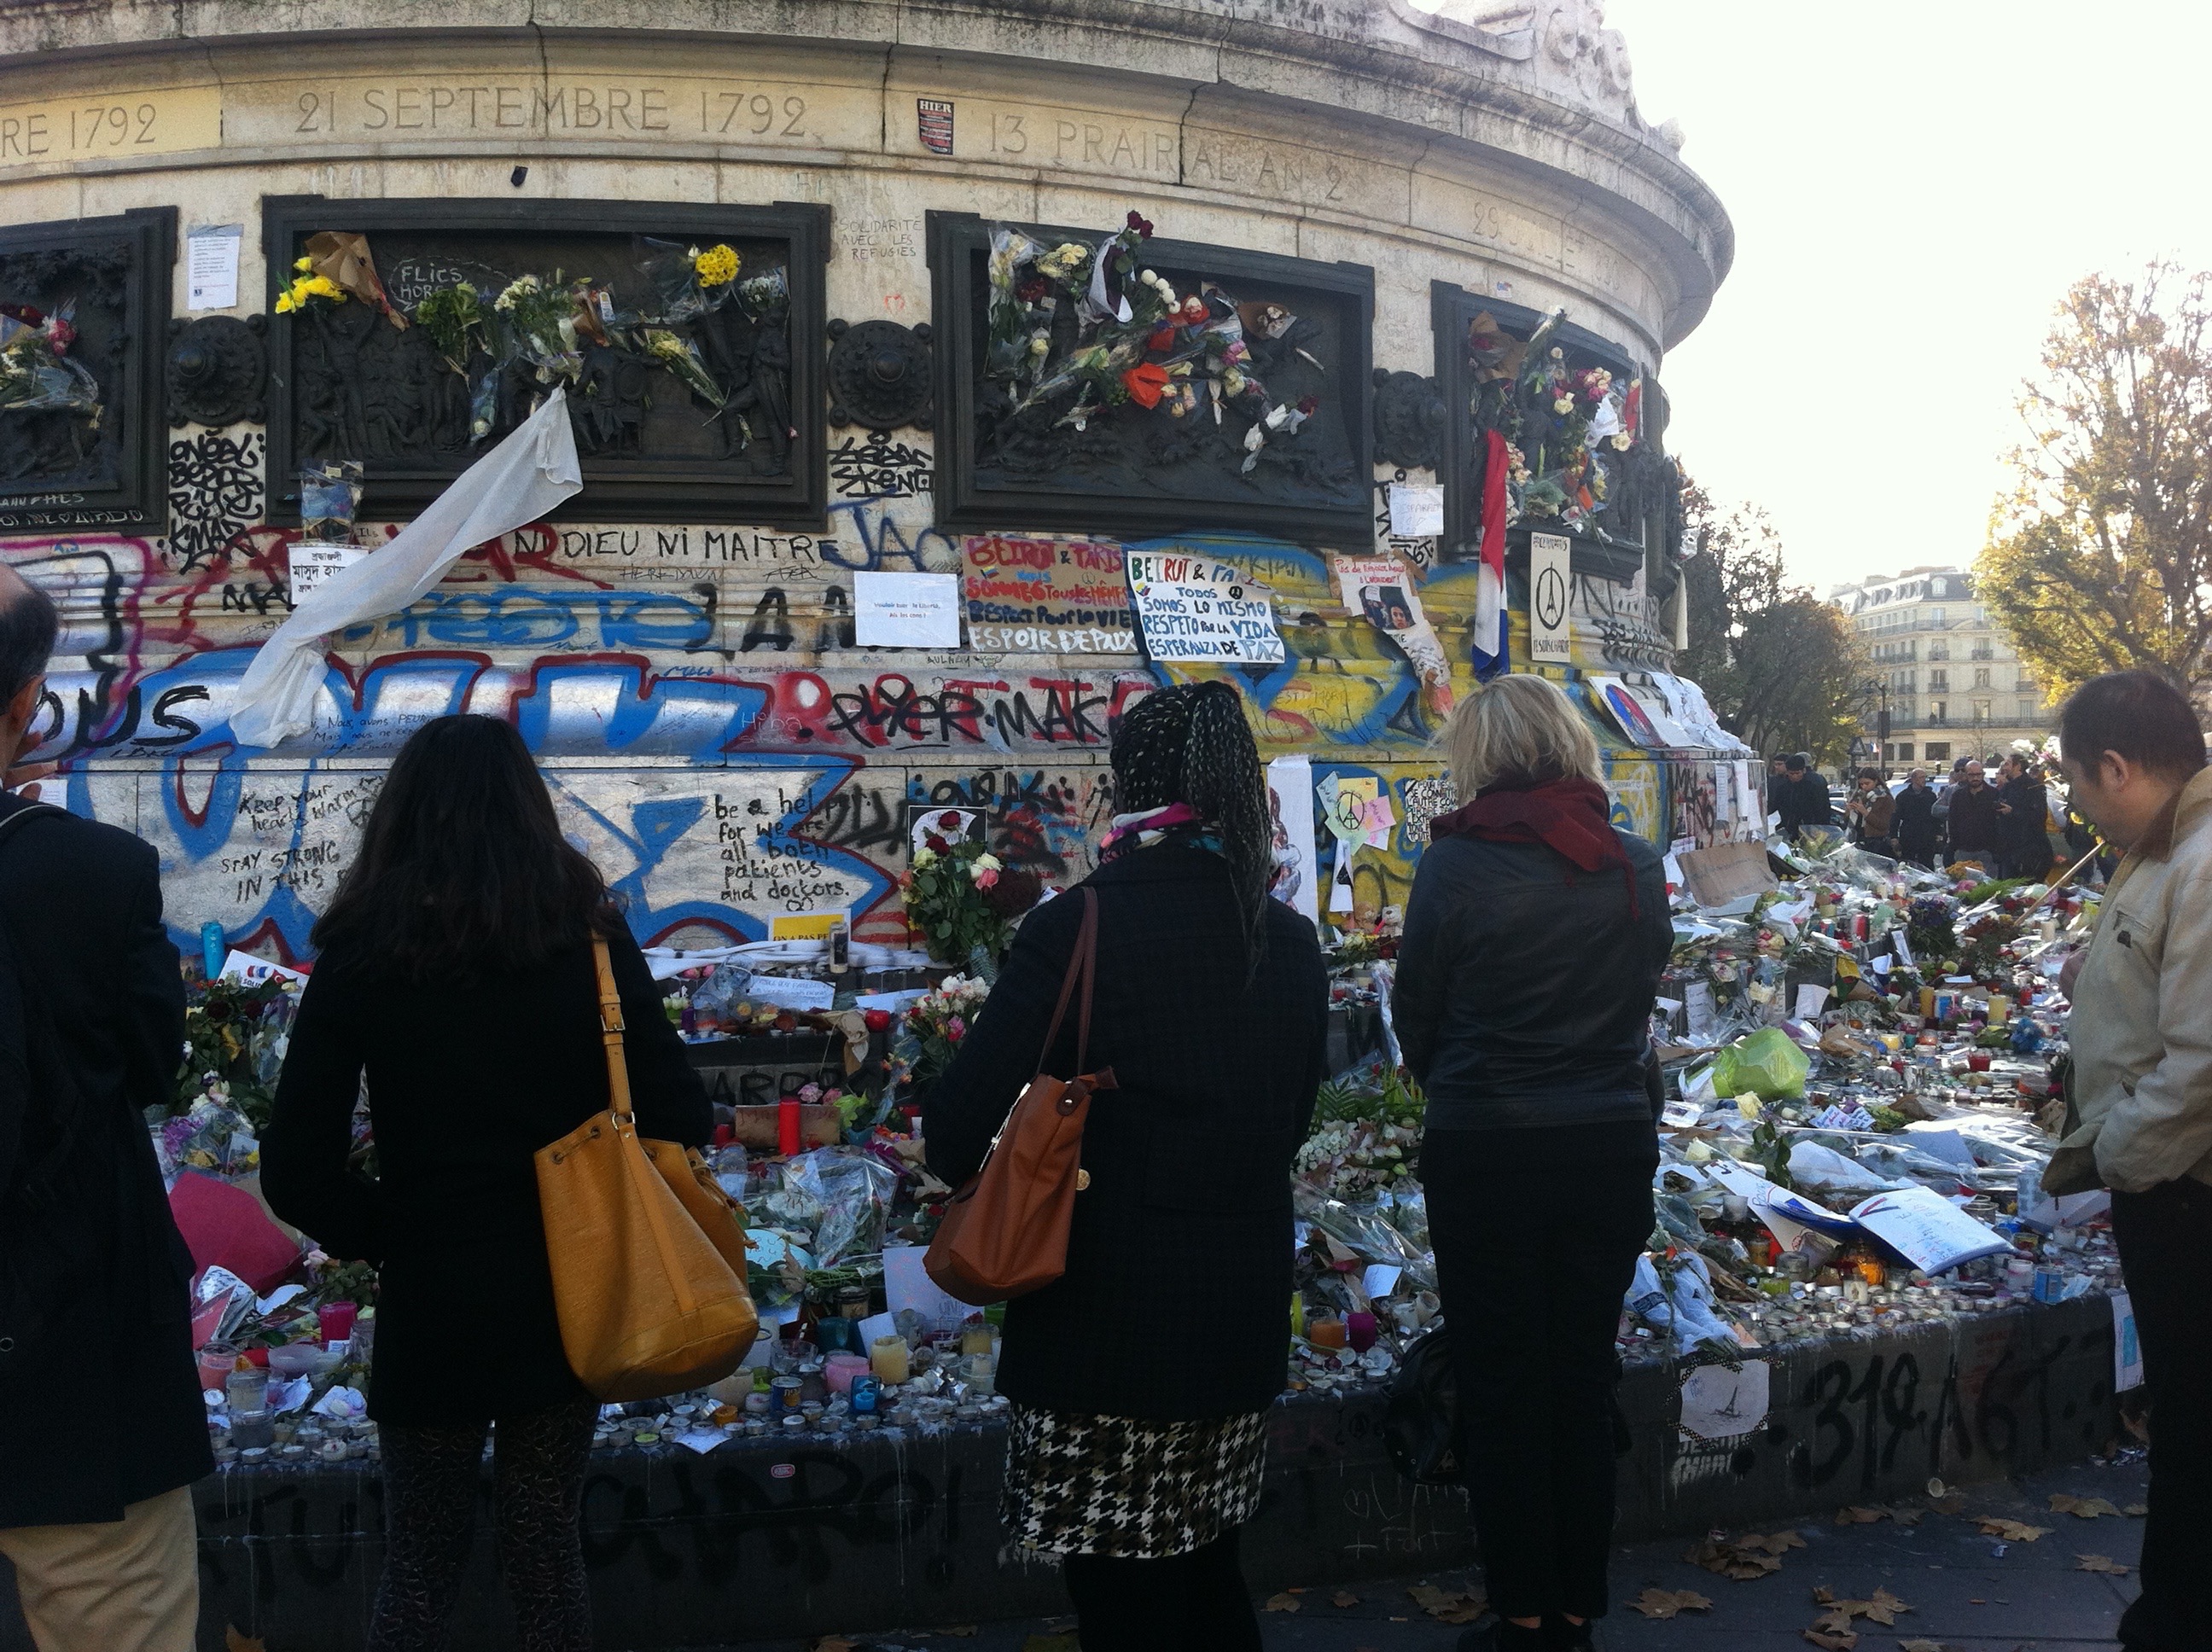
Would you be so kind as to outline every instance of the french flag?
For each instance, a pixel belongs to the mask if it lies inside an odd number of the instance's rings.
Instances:
[[[1508,451],[1504,437],[1495,430],[1483,432],[1484,456],[1480,527],[1480,560],[1472,650],[1478,678],[1486,680],[1509,669],[1509,623],[1504,585],[1504,538],[1507,513]]]

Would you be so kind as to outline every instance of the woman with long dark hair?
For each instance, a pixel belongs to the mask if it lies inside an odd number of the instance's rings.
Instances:
[[[1413,881],[1400,955],[1394,1019],[1407,1066],[1427,1092],[1421,1168],[1466,1438],[1467,1479],[1495,1621],[1469,1631],[1462,1646],[1504,1652],[1589,1648],[1589,1621],[1607,1611],[1607,1556],[1613,1518],[1615,1331],[1623,1298],[1653,1226],[1659,1079],[1648,1033],[1655,993],[1673,940],[1660,854],[1642,839],[1613,829],[1595,738],[1560,689],[1541,677],[1498,678],[1456,707],[1443,736],[1462,806],[1436,821]]]
[[[1065,1276],[1007,1304],[999,1388],[1013,1403],[1001,1516],[1019,1546],[1061,1558],[1084,1651],[1257,1652],[1261,1637],[1237,1558],[1238,1529],[1259,1502],[1267,1409],[1285,1385],[1292,1247],[1289,1172],[1324,1072],[1327,987],[1314,926],[1267,893],[1273,862],[1265,780],[1237,690],[1215,682],[1153,691],[1122,719],[1110,750],[1119,813],[1087,886],[1098,906],[1096,987],[1085,1067],[1116,1077],[1090,1104]],[[1042,1048],[1081,923],[1083,900],[1069,893],[1028,915],[997,985],[924,1111],[929,1164],[956,1187],[975,1172],[1024,1084],[1038,1071],[1074,1077],[1076,1016]],[[1161,1351],[1162,1272],[1181,1258],[1206,1271],[1206,1307]]]
[[[383,1442],[387,1547],[368,1643],[373,1652],[440,1646],[470,1552],[485,1435],[493,1432],[499,1557],[527,1652],[575,1652],[590,1645],[592,1621],[576,1521],[596,1406],[568,1367],[560,1337],[532,1156],[608,1104],[592,938],[607,939],[626,1023],[624,1045],[640,1134],[700,1146],[709,1139],[712,1112],[644,963],[592,862],[563,839],[546,786],[517,732],[502,720],[466,714],[438,718],[415,732],[392,763],[339,890],[313,933],[320,953],[299,1007],[263,1153],[263,1186],[272,1208],[332,1254],[381,1268],[368,1406]],[[378,1172],[373,1180],[356,1167],[351,1128],[364,1071]]]

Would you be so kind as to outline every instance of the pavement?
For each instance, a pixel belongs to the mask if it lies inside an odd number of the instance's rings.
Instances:
[[[2140,1454],[2084,1462],[2015,1481],[1981,1482],[1930,1503],[1928,1498],[1758,1527],[1779,1568],[1741,1582],[1688,1560],[1698,1540],[1678,1538],[1621,1547],[1611,1571],[1617,1601],[1647,1598],[1664,1615],[1648,1618],[1624,1603],[1598,1625],[1601,1652],[1799,1652],[1810,1644],[1864,1652],[2100,1652],[2118,1646],[2112,1636],[2120,1612],[2134,1596],[2142,1521],[2123,1511],[2142,1506],[2148,1478]],[[1340,1584],[1323,1578],[1267,1600],[1261,1616],[1267,1652],[1451,1652],[1463,1630],[1425,1608],[1460,1613],[1483,1587],[1479,1569]],[[740,1652],[1078,1652],[1072,1619],[1007,1621],[825,1639],[744,1643]],[[2052,1498],[2100,1499],[2120,1513],[2081,1515],[2052,1508]],[[1978,1516],[2045,1529],[2033,1539],[1985,1531]],[[1818,1625],[1839,1610],[1849,1614],[1854,1643]],[[2086,1556],[2120,1570],[2082,1570]]]

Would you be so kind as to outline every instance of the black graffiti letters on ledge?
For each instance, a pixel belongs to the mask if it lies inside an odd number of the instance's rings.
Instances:
[[[237,438],[208,429],[191,438],[173,441],[168,447],[169,560],[172,572],[191,573],[207,566],[241,533],[263,519],[265,437],[255,431]]]

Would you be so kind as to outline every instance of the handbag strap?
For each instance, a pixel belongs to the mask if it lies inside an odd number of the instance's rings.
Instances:
[[[1073,1077],[1085,1072],[1096,972],[1097,906],[1095,890],[1085,885],[1078,890],[1084,904],[1084,914],[1056,1005],[1041,1049],[1037,1072],[1041,1076],[1063,1023],[1066,1011],[1079,982],[1082,993],[1079,1011],[1079,1041]]]
[[[605,938],[594,932],[592,942],[598,983],[599,1013],[607,1071],[611,1108],[618,1122],[629,1123],[633,1111],[624,1046],[625,1026],[618,992],[614,980],[609,948]]]

